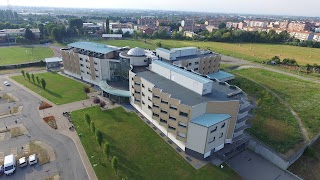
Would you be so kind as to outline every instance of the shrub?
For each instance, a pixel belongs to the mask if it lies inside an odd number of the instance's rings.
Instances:
[[[93,100],[94,103],[96,104],[100,103],[100,99],[97,97],[96,96]]]
[[[84,88],[84,92],[86,93],[90,93],[90,88],[86,86]]]
[[[101,108],[105,107],[106,103],[103,101],[100,102],[100,106]]]

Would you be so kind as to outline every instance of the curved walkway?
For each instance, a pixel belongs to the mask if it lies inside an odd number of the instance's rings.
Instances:
[[[268,67],[255,63],[245,60],[228,56],[224,56],[223,54],[221,61],[226,63],[228,64],[232,64],[240,66],[245,65],[247,65],[262,69],[263,69],[274,72],[286,75],[297,78],[303,80],[316,83],[320,83],[320,80],[319,80],[312,78],[305,77],[295,74],[287,72],[272,68]]]

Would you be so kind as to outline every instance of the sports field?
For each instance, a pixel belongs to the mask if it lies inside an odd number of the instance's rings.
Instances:
[[[43,60],[46,58],[52,57],[54,54],[52,50],[50,48],[46,47],[0,47],[0,65],[18,64],[23,63],[36,61]]]

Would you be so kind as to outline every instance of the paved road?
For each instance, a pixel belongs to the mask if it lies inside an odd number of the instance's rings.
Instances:
[[[245,150],[227,161],[227,164],[237,172],[243,179],[248,180],[296,180],[299,179],[290,173],[279,168],[271,163],[260,156],[249,150]]]
[[[26,128],[28,129],[30,138],[26,136],[19,138],[19,140],[12,139],[9,141],[1,142],[1,148],[12,147],[21,147],[21,142],[28,142],[28,140],[38,140],[43,142],[51,146],[54,150],[56,154],[56,160],[46,165],[38,167],[34,167],[35,171],[39,171],[41,173],[30,173],[31,170],[25,170],[27,173],[18,170],[13,176],[9,177],[4,176],[3,179],[40,179],[48,175],[59,173],[62,179],[71,180],[84,180],[88,179],[88,177],[85,170],[77,150],[72,140],[50,128],[41,118],[37,109],[39,105],[39,99],[31,94],[12,83],[12,87],[5,87],[0,93],[6,92],[10,92],[21,100],[18,103],[23,105],[24,107],[21,115],[0,119],[0,127],[4,127],[6,123],[7,126],[15,124],[14,122],[17,118],[22,119],[17,123],[23,123]],[[0,76],[0,80],[1,86],[3,86],[4,76]],[[50,170],[49,173],[45,171]]]

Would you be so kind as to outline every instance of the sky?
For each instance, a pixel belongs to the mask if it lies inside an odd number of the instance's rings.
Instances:
[[[320,0],[247,0],[88,0],[18,0],[10,0],[10,5],[29,6],[63,7],[86,8],[113,8],[136,9],[146,9],[169,10],[192,11],[202,12],[225,13],[257,14],[285,15],[306,16],[320,16]],[[7,5],[7,0],[0,0],[0,5]]]

